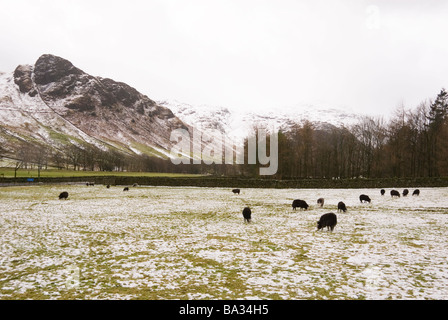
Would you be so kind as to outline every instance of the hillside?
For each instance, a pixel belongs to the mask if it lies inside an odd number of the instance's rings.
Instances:
[[[230,139],[235,140],[246,137],[251,134],[255,126],[262,128],[275,128],[284,131],[288,131],[297,124],[305,120],[311,121],[318,129],[325,130],[334,126],[340,127],[345,126],[349,126],[358,122],[361,117],[354,112],[332,107],[325,105],[298,104],[289,107],[275,108],[271,110],[260,110],[256,112],[243,110],[236,108],[201,105],[194,105],[173,100],[158,101],[159,105],[167,107],[178,117],[186,123],[204,131],[211,130],[217,130]]]
[[[190,152],[197,152],[199,147],[220,145],[221,138],[225,138],[225,144],[236,146],[253,131],[254,126],[269,129],[273,128],[287,131],[303,120],[311,120],[317,129],[324,130],[339,126],[347,126],[360,120],[355,113],[327,106],[301,105],[254,112],[227,107],[192,105],[173,100],[155,101],[128,85],[111,79],[93,76],[76,67],[68,60],[49,54],[44,54],[38,58],[34,65],[20,65],[11,73],[0,73],[0,157],[9,158],[14,167],[16,159],[26,163],[50,164],[80,169],[123,170],[123,163],[130,159],[148,156],[152,159],[168,160],[173,146],[170,136],[174,129],[186,129],[192,138],[194,129],[200,131],[202,139],[200,146],[195,144]],[[130,168],[134,170],[152,170],[154,165]],[[164,170],[164,166],[159,163],[156,170]]]
[[[171,147],[170,134],[172,130],[180,128],[190,129],[167,108],[160,105],[126,84],[105,78],[95,77],[74,66],[71,62],[57,56],[45,54],[38,58],[34,66],[28,65],[19,65],[13,73],[0,73],[0,141],[4,154],[15,157],[20,152],[19,148],[25,144],[44,147],[52,152],[62,152],[69,146],[85,147],[92,146],[100,150],[130,155],[148,155],[166,159]]]

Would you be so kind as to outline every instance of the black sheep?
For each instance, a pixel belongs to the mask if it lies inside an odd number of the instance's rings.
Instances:
[[[404,195],[402,196],[407,196],[409,194],[409,190],[408,189],[404,189],[402,194]]]
[[[317,223],[317,229],[320,230],[326,227],[327,227],[327,230],[329,230],[333,231],[337,223],[337,218],[336,214],[332,213],[326,213],[320,217],[320,219]]]
[[[297,199],[293,201],[292,206],[293,210],[297,210],[296,209],[298,206],[299,208],[307,210],[309,206],[306,202],[306,201],[298,199]]]
[[[383,189],[382,188],[380,192],[382,196],[385,194],[385,190]]]
[[[361,194],[359,198],[361,203],[364,202],[369,202],[370,204],[371,200],[370,197],[368,195],[362,194]]]
[[[400,193],[396,190],[392,190],[390,191],[391,197],[400,197]]]
[[[419,196],[420,192],[419,188],[418,190],[417,188],[416,190],[414,190],[412,195],[415,196],[413,195]]]
[[[347,210],[345,203],[341,201],[341,202],[338,203],[338,212],[340,211],[344,212],[348,211]]]
[[[231,191],[235,194],[240,194],[240,189],[234,189]]]
[[[130,188],[126,187],[122,190],[125,191],[129,191],[129,189]]]
[[[59,199],[67,199],[69,195],[68,192],[64,191],[65,192],[61,192],[59,196]]]
[[[243,210],[242,215],[243,213],[244,220],[245,222],[250,223],[251,221],[251,209],[249,207],[245,207]]]

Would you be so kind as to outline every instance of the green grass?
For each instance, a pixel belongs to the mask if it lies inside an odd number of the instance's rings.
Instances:
[[[45,170],[40,170],[40,177],[56,178],[71,177],[106,177],[110,176],[123,177],[192,177],[203,176],[198,174],[189,174],[167,173],[143,172],[117,172],[95,171],[80,171],[68,170],[50,169]],[[19,169],[17,172],[17,178],[37,178],[39,174],[37,169]],[[9,178],[13,178],[15,173],[13,168],[0,168],[0,177]]]

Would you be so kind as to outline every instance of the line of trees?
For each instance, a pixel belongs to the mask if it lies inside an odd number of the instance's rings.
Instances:
[[[443,88],[435,99],[422,103],[412,110],[407,110],[402,106],[397,109],[390,120],[386,122],[383,118],[365,116],[355,125],[348,127],[343,126],[323,129],[309,121],[305,121],[293,127],[291,131],[278,133],[279,148],[279,168],[275,178],[351,178],[358,177],[375,178],[398,177],[439,177],[448,175],[448,93]],[[246,171],[258,172],[247,166]]]
[[[107,171],[150,172],[178,172],[185,171],[185,168],[175,166],[169,161],[155,157],[151,157],[144,155],[126,154],[117,150],[104,150],[89,144],[70,144],[57,148],[52,147],[36,142],[22,141],[18,141],[16,145],[14,154],[5,157],[14,168],[17,173],[17,169],[46,169],[49,167],[55,167],[61,169],[81,171]],[[7,154],[5,149],[1,154]]]
[[[212,174],[223,174],[227,173],[236,174],[232,165],[210,165],[200,164],[196,165],[174,164],[169,160],[147,155],[139,155],[111,149],[105,150],[90,144],[69,144],[57,147],[49,146],[36,141],[31,142],[23,140],[18,140],[15,144],[15,150],[13,154],[0,147],[0,159],[4,158],[5,162],[9,163],[8,167],[13,167],[16,174],[19,169],[33,169],[44,170],[50,167],[69,170],[82,171],[149,172],[175,173]]]

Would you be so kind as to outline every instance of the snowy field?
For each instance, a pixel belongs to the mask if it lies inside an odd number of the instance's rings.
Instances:
[[[240,195],[233,195],[230,188],[209,188],[135,187],[123,193],[123,187],[85,186],[0,187],[0,299],[448,299],[448,188],[421,188],[420,197],[410,196],[392,199],[387,188],[385,197],[376,189],[243,189]],[[336,212],[339,221],[333,232],[317,231],[316,222],[326,212]],[[304,199],[311,205],[307,211],[292,211],[292,199]],[[252,224],[244,224],[242,210],[246,205],[252,208]],[[338,201],[344,201],[348,209],[347,213],[338,213],[336,208]],[[362,192],[372,197],[372,203],[360,203],[358,197]],[[58,200],[60,191],[69,191],[69,200]],[[322,209],[315,202],[320,196],[326,199]]]

